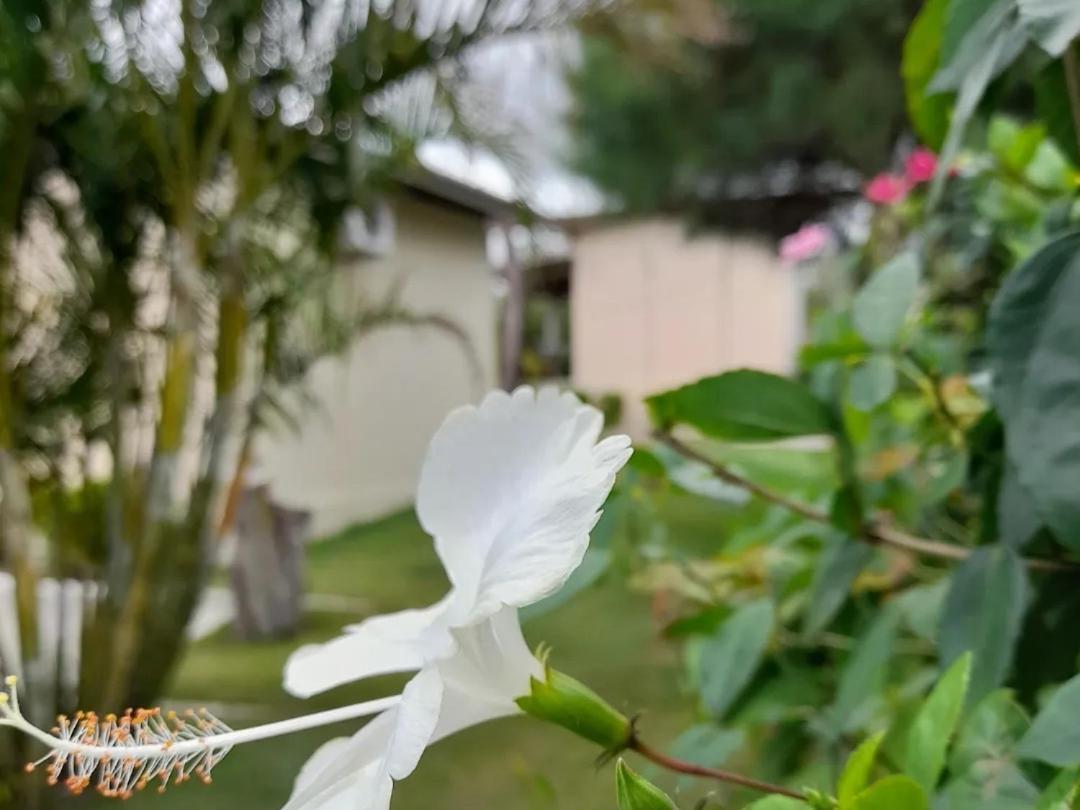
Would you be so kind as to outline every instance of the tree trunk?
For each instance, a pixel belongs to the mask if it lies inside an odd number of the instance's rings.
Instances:
[[[236,512],[236,550],[231,573],[237,609],[234,629],[239,637],[247,640],[288,636],[297,630],[302,614],[303,572],[303,552],[310,520],[307,513],[287,509],[272,502],[265,486],[245,490],[239,499]]]
[[[523,265],[516,253],[511,236],[512,232],[512,224],[504,224],[499,226],[505,240],[507,253],[503,272],[507,282],[507,293],[504,305],[502,327],[500,383],[504,389],[511,390],[518,385],[520,377],[520,364],[524,341],[526,296],[525,273]]]

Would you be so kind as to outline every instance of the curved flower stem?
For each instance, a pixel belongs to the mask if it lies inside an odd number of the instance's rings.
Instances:
[[[758,780],[720,769],[707,767],[684,761],[667,755],[650,747],[635,737],[628,748],[655,764],[668,770],[689,775],[711,779],[765,793],[780,795],[799,800],[805,800],[805,795],[779,785]]]
[[[826,524],[832,523],[829,514],[744,477],[685,443],[668,432],[661,431],[654,434],[657,439],[687,458],[705,465],[718,479],[741,488],[763,499],[779,505],[811,521]],[[972,552],[970,548],[916,536],[879,522],[868,522],[861,528],[860,539],[873,545],[888,545],[910,553],[934,558],[961,561],[968,558]],[[1026,557],[1021,559],[1028,569],[1035,571],[1080,573],[1080,564],[1069,560],[1033,557]]]

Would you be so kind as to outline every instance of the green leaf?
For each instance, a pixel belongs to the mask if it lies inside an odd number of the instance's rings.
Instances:
[[[1055,777],[1040,796],[1034,810],[1072,810],[1080,793],[1080,769],[1075,768],[1062,771]]]
[[[944,605],[948,592],[949,580],[942,578],[932,583],[909,588],[894,601],[908,628],[915,636],[928,641],[936,640],[942,619]]]
[[[1059,60],[1046,65],[1034,80],[1036,115],[1045,125],[1048,133],[1055,143],[1068,157],[1075,164],[1080,163],[1080,145],[1077,140],[1077,130],[1069,104],[1064,101],[1069,97],[1064,64]]]
[[[833,526],[850,535],[857,535],[862,531],[864,521],[861,498],[857,485],[853,484],[847,484],[836,491],[831,501],[829,513],[829,521]]]
[[[908,776],[900,775],[893,775],[880,780],[858,795],[850,806],[852,810],[928,810],[927,796],[922,787]]]
[[[909,731],[907,745],[905,771],[931,794],[945,766],[947,749],[955,731],[961,715],[970,678],[972,659],[970,654],[963,654],[943,675],[919,710]]]
[[[991,120],[987,136],[989,150],[1002,166],[1021,176],[1034,156],[1039,146],[1046,138],[1046,128],[1040,123],[1021,124],[1008,116],[996,115]]]
[[[994,378],[993,398],[1006,425],[1007,455],[1016,467],[1020,482],[1034,498],[1040,515],[1062,543],[1080,550],[1080,503],[1075,484],[1080,478],[1080,389],[1080,239],[1080,234],[1070,234],[1046,245],[1007,278],[992,305],[986,339]]]
[[[969,696],[971,702],[977,701],[1002,683],[1010,668],[1028,601],[1028,588],[1026,574],[1021,560],[1014,550],[1000,545],[980,547],[954,570],[945,604],[939,635],[939,651],[943,664],[949,664],[968,650],[974,655]]]
[[[808,805],[806,802],[785,796],[771,796],[755,801],[745,807],[744,810],[807,810]]]
[[[630,769],[623,760],[619,759],[616,765],[616,790],[617,802],[619,810],[677,810],[676,806],[672,800],[658,788]]]
[[[913,252],[908,251],[900,254],[874,273],[856,295],[853,304],[853,320],[856,331],[871,345],[880,348],[888,348],[896,342],[917,296],[920,274],[920,261]]]
[[[725,605],[717,605],[704,608],[697,612],[676,619],[663,628],[663,637],[671,639],[685,638],[699,635],[711,635],[732,613],[731,609]]]
[[[877,695],[884,683],[899,624],[899,612],[887,606],[878,616],[850,654],[841,672],[836,697],[821,719],[826,734],[834,738],[848,730],[861,707],[873,696]]]
[[[951,97],[943,94],[927,95],[927,88],[938,69],[945,22],[945,13],[949,5],[949,0],[928,0],[922,7],[905,38],[902,62],[902,75],[904,80],[907,108],[914,129],[924,143],[934,149],[940,149],[948,130]]]
[[[774,610],[770,599],[761,599],[739,609],[722,625],[714,636],[703,645],[699,664],[701,691],[704,702],[714,717],[720,720],[757,669],[763,657],[773,630]]]
[[[1018,0],[1018,6],[1021,19],[1032,37],[1044,49],[1055,57],[1060,57],[1075,38],[1080,37],[1080,5],[1074,0]]]
[[[861,570],[873,557],[873,549],[863,543],[846,536],[835,536],[821,554],[812,582],[810,602],[803,619],[803,633],[809,637],[815,636],[830,624],[848,597],[852,583]]]
[[[1020,550],[1040,529],[1042,522],[1037,512],[1035,500],[1020,482],[1015,465],[1006,462],[997,496],[997,513],[998,535],[1002,543],[1014,549]]]
[[[738,370],[707,378],[680,388],[650,397],[647,404],[655,422],[664,428],[679,423],[693,426],[706,435],[733,440],[766,440],[829,433],[832,427],[828,412],[824,405],[802,384],[777,375],[751,370]]]
[[[1061,767],[1074,767],[1080,764],[1080,686],[1080,674],[1068,681],[1055,692],[1036,717],[1030,729],[1020,742],[1018,753],[1023,758],[1040,760]]]
[[[931,199],[936,200],[960,147],[968,124],[992,80],[1010,65],[1023,50],[1027,35],[1012,0],[998,0],[988,3],[977,0],[954,0],[950,5],[950,13],[955,3],[963,3],[965,10],[948,21],[940,69],[929,85],[928,92],[958,91],[948,132],[942,145],[938,171],[931,190]],[[953,40],[957,36],[962,36],[954,46]],[[978,14],[980,6],[985,10]]]
[[[1015,763],[1003,758],[999,760],[983,760],[969,772],[949,783],[943,792],[943,807],[953,808],[987,810],[1031,810],[1038,797],[1038,790]]]
[[[887,401],[897,389],[897,371],[895,361],[890,355],[876,354],[852,368],[848,382],[848,395],[851,405],[859,410],[870,411]]]
[[[837,792],[837,796],[841,810],[847,810],[855,800],[857,795],[864,790],[871,774],[875,759],[884,736],[884,732],[880,732],[863,741],[849,757],[839,779]]]
[[[963,723],[949,757],[949,770],[955,774],[963,774],[974,768],[982,761],[998,766],[1012,754],[1018,741],[1028,729],[1030,722],[1024,710],[1015,700],[1010,690],[1001,689],[990,693],[973,708]]]
[[[947,63],[955,59],[961,48],[965,38],[977,23],[994,4],[994,0],[949,0],[943,23],[944,29],[942,33],[942,61]]]
[[[1014,759],[1016,743],[1028,727],[1029,721],[1025,712],[1015,701],[1009,690],[998,690],[985,697],[970,713],[961,727],[949,759],[949,771],[954,777],[945,788],[947,806],[960,808],[975,807],[985,810],[1030,810],[1038,794],[1036,787],[1029,781]]]

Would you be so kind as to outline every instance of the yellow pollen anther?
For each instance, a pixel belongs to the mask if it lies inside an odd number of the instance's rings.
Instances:
[[[17,683],[17,677],[13,675],[6,677],[5,681],[6,685],[10,687],[14,687]]]

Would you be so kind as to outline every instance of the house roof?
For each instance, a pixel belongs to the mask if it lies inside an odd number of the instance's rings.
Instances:
[[[404,186],[421,195],[434,198],[474,214],[495,219],[517,218],[523,209],[523,204],[500,197],[469,184],[422,166],[415,166],[401,176],[400,180]]]

